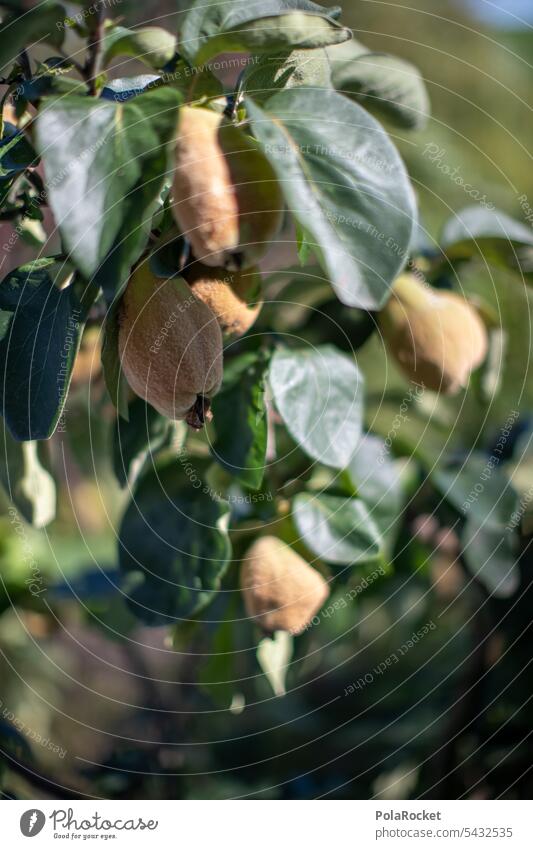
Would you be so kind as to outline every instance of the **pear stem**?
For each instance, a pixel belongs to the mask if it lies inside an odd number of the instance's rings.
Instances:
[[[202,395],[198,395],[194,404],[187,414],[185,421],[190,427],[196,430],[201,430],[205,424],[212,420],[211,403],[210,399]]]

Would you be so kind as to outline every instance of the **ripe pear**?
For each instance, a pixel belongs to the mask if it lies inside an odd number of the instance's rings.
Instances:
[[[208,307],[197,298],[182,278],[161,279],[153,276],[146,259],[134,272],[127,285],[121,304],[119,316],[119,354],[123,372],[131,388],[163,415],[174,420],[186,420],[193,428],[200,429],[210,417],[210,399],[219,389],[222,378],[222,335],[215,316]]]
[[[257,267],[239,272],[229,272],[222,268],[214,268],[195,262],[182,271],[183,275],[191,287],[194,294],[211,309],[216,316],[223,335],[229,338],[237,338],[246,333],[254,323],[258,316],[262,306],[261,292],[262,284],[261,275]]]
[[[191,244],[194,255],[206,265],[234,270],[251,267],[264,255],[281,226],[284,203],[280,188],[273,169],[254,139],[235,126],[223,116],[209,109],[184,106],[180,110],[176,147],[176,165],[173,183],[173,214],[179,226]]]
[[[406,274],[399,277],[394,284],[391,297],[379,316],[379,323],[388,349],[406,376],[414,382],[431,390],[447,394],[454,394],[467,385],[470,375],[485,359],[488,347],[487,330],[475,309],[460,295],[447,291],[434,290],[411,274]]]
[[[245,554],[241,570],[241,585],[247,614],[259,624],[265,632],[272,633],[279,630],[297,634],[302,632],[325,602],[329,594],[329,588],[323,577],[292,549],[278,538],[271,536],[264,536],[255,541]]]

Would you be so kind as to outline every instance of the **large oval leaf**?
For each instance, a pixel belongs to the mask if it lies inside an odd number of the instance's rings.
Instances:
[[[473,453],[464,464],[458,467],[435,467],[430,473],[433,484],[462,516],[474,516],[479,523],[488,520],[506,526],[513,512],[517,501],[517,495],[511,482],[499,466],[500,457],[497,453],[487,457]]]
[[[111,259],[107,264],[107,280],[100,281],[108,296],[120,287],[145,244],[150,227],[152,211],[158,199],[168,168],[168,146],[173,137],[178,107],[183,97],[169,87],[144,93],[125,103],[73,96],[47,101],[38,116],[36,124],[36,142],[45,166],[46,184],[51,206],[65,244],[76,266],[88,280],[92,277],[112,250]]]
[[[526,279],[533,280],[533,231],[527,226],[496,209],[486,209],[479,206],[471,206],[460,211],[446,223],[441,240],[447,255],[453,260],[467,260],[479,254],[485,261],[509,269],[513,269],[525,275]]]
[[[334,87],[339,91],[351,97],[379,115],[402,127],[417,129],[423,128],[427,122],[430,112],[429,97],[422,77],[418,69],[409,63],[395,56],[363,50],[357,42],[350,42],[345,45],[328,48],[327,54],[331,64],[331,77]]]
[[[364,379],[354,361],[331,346],[323,346],[312,350],[278,350],[272,360],[269,375],[269,380],[276,406],[287,428],[300,447],[311,457],[328,466],[341,469],[347,466],[356,448],[362,430]]]
[[[173,457],[156,466],[141,478],[121,524],[119,539],[119,561],[122,572],[128,576],[125,589],[129,605],[136,616],[149,625],[171,624],[174,620],[191,616],[209,602],[220,587],[220,580],[227,566],[231,553],[227,529],[229,510],[228,504],[217,499],[190,461],[195,477],[186,473],[185,464]]]
[[[517,493],[507,476],[499,466],[500,456],[495,452],[490,456],[472,455],[464,465],[458,468],[438,468],[431,472],[431,481],[460,514],[468,517],[462,533],[463,557],[469,571],[493,594],[500,597],[506,597],[514,593],[519,583],[519,570],[513,548],[513,517],[517,502]]]
[[[141,398],[135,398],[129,406],[127,420],[119,415],[115,422],[113,430],[113,469],[116,477],[121,487],[132,486],[143,468],[145,462],[157,452],[171,443],[176,433],[173,423],[159,413]],[[185,426],[184,422],[178,424]]]
[[[390,458],[384,441],[368,433],[360,441],[347,469],[350,478],[357,491],[357,495],[361,497],[370,510],[373,519],[384,535],[393,529],[402,510],[404,497],[401,472]]]
[[[270,98],[262,109],[250,100],[246,101],[254,132],[275,170],[288,205],[342,302],[348,305],[366,309],[379,309],[387,299],[391,284],[405,265],[416,215],[414,195],[400,156],[380,124],[361,107],[334,91],[302,87],[281,91]]]
[[[231,51],[273,52],[292,47],[315,47],[347,41],[351,36],[351,32],[334,21],[339,9],[327,9],[309,0],[217,0],[213,2],[198,0],[192,6],[185,17],[181,31],[179,50],[191,64],[201,64],[219,53]]]
[[[244,354],[234,360],[230,360],[225,369],[223,387],[213,400],[213,409],[216,434],[216,439],[211,452],[221,466],[239,481],[252,489],[259,489],[263,480],[267,442],[267,419],[264,398],[265,373],[268,367],[269,358],[264,352]]]
[[[358,564],[381,559],[383,548],[381,534],[368,509],[364,502],[356,498],[344,498],[325,494],[317,496],[303,492],[294,499],[293,508],[293,516],[297,529],[308,548],[326,562],[336,564]]]
[[[65,402],[87,312],[94,299],[94,290],[78,281],[60,289],[58,283],[63,282],[65,267],[63,263],[56,263],[53,258],[43,258],[13,271],[0,284],[0,409],[14,438],[20,441],[46,439],[52,435],[58,423]]]
[[[2,77],[8,76],[9,65],[26,46],[32,46],[37,42],[45,42],[59,47],[62,43],[65,31],[64,23],[66,16],[66,11],[61,4],[44,0],[30,9],[17,9],[18,14],[3,17],[0,29],[0,73]]]
[[[472,515],[467,521],[463,534],[463,557],[469,572],[479,580],[488,592],[496,597],[505,598],[512,596],[518,588],[520,581],[520,574],[516,556],[514,550],[512,533],[504,525],[493,520],[479,521]]]

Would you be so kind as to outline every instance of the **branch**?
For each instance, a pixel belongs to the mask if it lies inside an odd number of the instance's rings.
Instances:
[[[93,25],[91,28],[91,36],[92,40],[88,47],[88,56],[83,70],[85,79],[89,87],[89,92],[93,97],[96,93],[96,81],[100,71],[102,52],[102,42],[104,31],[104,8],[100,6],[93,11]]]

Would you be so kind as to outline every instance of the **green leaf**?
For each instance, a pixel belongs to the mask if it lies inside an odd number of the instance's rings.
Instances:
[[[148,458],[168,444],[168,439],[174,432],[171,422],[160,414],[142,399],[137,398],[129,406],[127,421],[121,417],[117,418],[113,431],[113,468],[117,479],[122,487],[132,486]]]
[[[224,611],[224,619],[216,626],[216,630],[211,643],[208,657],[201,667],[198,674],[198,683],[209,695],[219,707],[227,710],[231,705],[238,683],[239,674],[236,661],[241,657],[235,643],[235,634],[234,621],[239,615],[238,608],[235,602],[236,592],[234,597],[230,596],[229,603]]]
[[[287,428],[295,440],[309,456],[328,466],[342,470],[347,466],[356,449],[362,431],[364,379],[353,360],[330,346],[323,346],[309,350],[278,350],[273,357],[269,374],[269,380],[276,406]]]
[[[373,505],[377,504],[391,493],[396,494],[399,476],[389,457],[385,443],[379,438],[367,433],[360,441],[355,453],[350,462],[348,468],[349,475],[359,494],[368,504]]]
[[[157,69],[163,68],[173,57],[176,51],[176,37],[161,27],[144,27],[137,30],[130,29],[120,26],[110,26],[106,32],[103,42],[103,49],[102,60],[104,67],[118,56],[129,56],[137,59],[152,68]]]
[[[274,52],[293,47],[312,48],[347,41],[351,36],[351,32],[332,19],[337,15],[338,9],[327,9],[307,0],[217,0],[207,3],[203,0],[196,0],[185,16],[180,36],[180,51],[191,64],[200,64],[222,52],[249,51],[257,53]]]
[[[40,248],[47,242],[47,235],[45,230],[40,221],[27,218],[22,219],[18,225],[18,230],[23,241],[31,247],[34,248]]]
[[[481,432],[490,433],[498,431],[509,416],[518,413],[524,417],[529,416],[533,406],[533,370],[525,350],[525,341],[530,339],[533,308],[533,286],[517,285],[517,277],[509,271],[501,270],[491,275],[482,262],[475,261],[462,266],[460,276],[460,287],[463,294],[477,304],[481,297],[486,305],[485,309],[494,312],[497,317],[497,327],[491,329],[488,359],[480,377],[481,381],[480,392],[470,392],[453,399],[441,399],[438,406],[445,409],[446,423],[443,416],[438,417],[444,424],[442,446],[449,444],[450,422],[456,421],[458,425],[453,427],[451,434],[453,441],[462,443],[463,447],[475,444]],[[433,427],[436,417],[429,409],[425,416],[430,418],[429,427]],[[420,432],[415,440],[420,439]]]
[[[465,563],[468,569],[484,586],[490,594],[500,598],[507,598],[513,595],[518,588],[520,581],[520,574],[516,556],[514,550],[514,542],[512,533],[505,525],[492,519],[480,520],[473,515],[468,519],[462,535],[462,552]]]
[[[240,89],[243,94],[249,96],[256,102],[261,105],[278,90],[297,87],[302,85],[325,88],[331,87],[331,71],[328,56],[324,48],[304,50],[297,50],[286,53],[256,57],[257,61],[249,64],[246,69],[241,80]]]
[[[15,727],[11,722],[0,719],[0,752],[6,753],[10,756],[18,763],[22,763],[31,767],[35,764],[31,748],[26,739]]]
[[[116,300],[109,309],[104,324],[101,358],[105,382],[110,397],[120,416],[127,421],[129,418],[128,399],[130,392],[127,382],[122,373],[118,345],[119,330],[118,317],[120,302]]]
[[[54,480],[41,463],[39,456],[39,445],[35,442],[17,442],[11,436],[2,421],[2,444],[0,450],[0,483],[8,496],[22,517],[36,528],[43,528],[55,518],[56,504],[56,493]]]
[[[431,480],[447,501],[467,520],[462,532],[463,556],[469,571],[477,577],[491,593],[497,596],[506,597],[513,594],[519,584],[519,571],[513,547],[512,519],[517,502],[517,493],[499,464],[500,458],[496,448],[490,456],[473,455],[459,468],[437,469],[431,473]]]
[[[149,625],[169,625],[173,621],[192,616],[210,602],[219,589],[221,580],[231,556],[231,548],[227,531],[229,516],[229,505],[212,496],[207,485],[196,487],[176,457],[161,462],[141,478],[121,524],[119,539],[119,565],[127,579],[124,589],[129,605],[136,616]],[[194,479],[202,482],[199,475]]]
[[[367,51],[356,42],[351,42],[338,48],[334,47],[326,49],[331,65],[331,80],[337,90],[359,102],[367,108],[397,125],[410,129],[422,129],[427,123],[430,113],[429,97],[422,77],[417,68],[402,59],[386,54]]]
[[[163,229],[162,233],[153,244],[149,258],[149,264],[150,270],[156,277],[165,278],[170,278],[181,274],[187,262],[189,254],[189,245],[187,240],[173,223],[169,230]]]
[[[57,3],[44,1],[33,8],[19,15],[11,15],[2,21],[0,32],[0,75],[7,75],[8,67],[25,47],[33,47],[43,42],[57,46],[61,46],[64,35],[64,29],[57,24],[62,24],[66,16],[65,8]]]
[[[367,309],[379,309],[387,299],[391,284],[405,265],[416,213],[414,196],[402,160],[382,127],[364,109],[336,92],[300,87],[279,92],[270,99],[263,110],[250,100],[246,101],[254,132],[277,175],[288,206],[312,245],[318,260],[331,282],[339,299],[346,305]]]
[[[133,77],[127,77],[110,80],[104,87],[100,95],[102,99],[120,102],[124,102],[145,92],[155,83],[161,79],[159,76],[147,74]]]
[[[490,456],[472,455],[459,467],[434,467],[429,473],[433,484],[450,504],[463,516],[474,516],[480,524],[487,520],[506,526],[516,505],[517,495],[507,476],[499,466],[500,458],[496,452]]]
[[[442,246],[449,258],[453,260],[467,260],[479,255],[487,262],[523,273],[533,279],[533,231],[529,227],[498,210],[485,209],[479,206],[471,206],[460,211],[446,223],[441,240]]]
[[[43,258],[13,271],[0,283],[0,353],[1,375],[0,397],[1,411],[14,438],[20,441],[49,438],[55,430],[62,412],[71,378],[72,370],[80,342],[87,311],[94,298],[94,291],[74,282],[60,290],[56,284],[65,267],[51,258]]]
[[[391,460],[387,451],[384,441],[370,434],[365,434],[361,440],[348,466],[348,474],[357,491],[357,495],[361,498],[370,509],[372,517],[384,535],[392,528],[401,513],[403,501],[403,491],[401,474],[398,468]]]
[[[31,166],[39,164],[35,151],[22,132],[17,131],[13,135],[5,137],[0,141],[0,184],[10,180],[15,176]]]
[[[286,694],[286,680],[293,653],[293,638],[288,632],[278,631],[271,636],[263,638],[258,645],[256,654],[258,663],[276,696],[282,696]]]
[[[266,318],[267,326],[279,331],[286,331],[300,326],[316,312],[318,307],[334,298],[329,282],[324,277],[322,270],[317,266],[309,266],[304,268],[296,267],[285,269],[267,276],[264,286],[270,297],[263,307],[261,315],[262,320]]]
[[[88,280],[98,271],[98,280],[109,301],[127,278],[130,270],[146,243],[151,221],[167,173],[169,146],[174,134],[181,95],[172,89],[164,88],[142,94],[125,104],[99,99],[70,96],[46,102],[36,121],[36,143],[44,163],[50,202],[64,242],[77,268]]]
[[[30,103],[35,104],[44,97],[75,94],[83,96],[86,92],[86,85],[84,81],[66,76],[47,73],[42,74],[20,84],[20,94]]]
[[[326,494],[317,496],[312,494],[303,493],[295,497],[293,504],[293,518],[297,529],[307,547],[315,554],[327,563],[356,565],[382,559],[383,546],[380,531],[369,510],[362,500],[355,498],[344,498]]]
[[[219,464],[244,485],[252,489],[259,489],[263,480],[267,442],[267,418],[264,400],[265,377],[269,363],[269,356],[263,352],[244,354],[229,362],[225,368],[224,379],[221,391],[214,398],[212,404],[216,436],[211,452]]]

